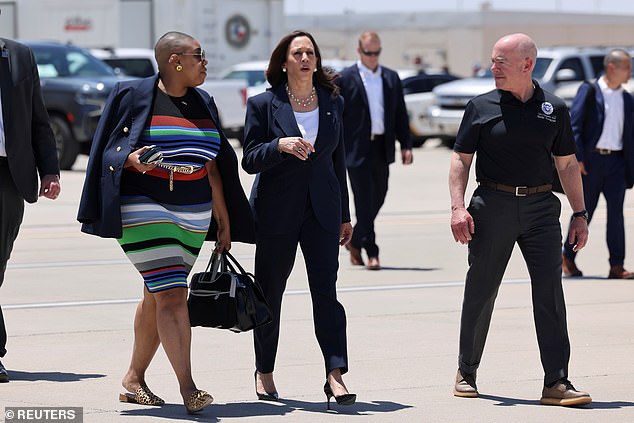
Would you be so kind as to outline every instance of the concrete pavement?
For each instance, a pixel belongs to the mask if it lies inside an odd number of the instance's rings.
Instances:
[[[339,296],[347,311],[350,372],[344,377],[349,388],[358,394],[358,403],[348,407],[333,405],[334,411],[326,412],[323,362],[313,333],[310,299],[300,254],[284,300],[282,331],[275,378],[284,403],[258,402],[254,394],[252,336],[202,328],[194,328],[192,358],[196,383],[215,397],[215,403],[197,416],[188,416],[182,405],[175,377],[161,349],[146,375],[150,388],[169,403],[159,408],[119,403],[120,379],[128,365],[132,344],[132,319],[143,285],[116,242],[81,234],[75,218],[86,160],[62,175],[63,195],[55,202],[43,200],[28,209],[0,294],[9,333],[8,355],[2,360],[10,372],[12,382],[0,385],[0,407],[27,407],[83,406],[84,422],[215,421],[262,421],[317,422],[332,421],[403,422],[629,422],[634,421],[634,365],[631,358],[634,348],[634,281],[607,280],[608,267],[605,240],[605,206],[601,202],[590,228],[590,242],[577,260],[586,277],[564,281],[572,350],[569,376],[577,388],[589,391],[595,401],[589,406],[570,409],[539,405],[542,375],[534,329],[526,267],[515,250],[497,301],[483,362],[478,373],[479,399],[456,398],[451,394],[457,359],[458,333],[467,248],[453,242],[449,228],[449,203],[447,177],[450,151],[430,143],[415,152],[414,166],[393,165],[387,202],[376,224],[384,269],[375,273],[350,265],[345,249],[340,252]],[[247,269],[253,270],[254,246],[235,243],[232,251]],[[629,246],[634,239],[634,201],[629,191],[626,198],[626,232]],[[204,268],[209,252],[200,256],[195,271]],[[562,221],[566,224],[571,209],[564,200]],[[242,173],[243,183],[249,189],[252,178]],[[634,268],[632,252],[625,267]]]

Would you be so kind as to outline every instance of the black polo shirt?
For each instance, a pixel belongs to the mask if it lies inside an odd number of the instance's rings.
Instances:
[[[533,96],[524,104],[507,91],[497,89],[473,98],[467,105],[457,136],[454,151],[461,153],[476,154],[476,177],[478,181],[490,181],[515,186],[538,186],[552,182],[553,171],[551,155],[562,156],[575,154],[575,146],[567,107],[561,99],[540,88],[537,82],[533,81],[536,87]]]

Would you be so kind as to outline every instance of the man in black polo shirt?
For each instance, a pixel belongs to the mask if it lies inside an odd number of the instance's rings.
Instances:
[[[564,298],[561,282],[561,231],[559,220],[561,205],[558,199],[551,191],[552,173],[551,154],[555,156],[555,163],[570,205],[575,212],[569,234],[576,251],[587,243],[587,216],[568,111],[563,101],[540,88],[537,82],[531,79],[537,51],[534,42],[525,34],[512,34],[499,39],[493,49],[491,68],[497,89],[472,99],[467,106],[457,137],[451,161],[449,180],[451,200],[451,228],[455,241],[469,245],[469,268],[466,278],[461,321],[459,363],[454,394],[461,397],[477,397],[476,374],[482,355],[496,296],[515,243],[519,245],[531,277],[534,316],[542,364],[545,374],[541,403],[553,405],[581,405],[591,403],[590,395],[576,390],[568,379],[568,365],[570,353]],[[473,156],[477,151],[476,174],[479,186],[473,194],[468,210],[464,207],[464,197]]]

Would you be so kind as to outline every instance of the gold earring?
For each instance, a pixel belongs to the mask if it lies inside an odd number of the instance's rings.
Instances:
[[[183,68],[182,65],[178,64],[175,69],[176,69],[177,72],[181,72]]]

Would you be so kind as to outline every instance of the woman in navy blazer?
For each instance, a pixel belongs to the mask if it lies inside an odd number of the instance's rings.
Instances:
[[[272,53],[266,75],[272,89],[249,99],[247,106],[244,152],[242,166],[249,174],[257,174],[252,190],[250,201],[256,224],[255,276],[262,287],[272,311],[273,322],[254,330],[256,363],[255,382],[258,399],[275,400],[279,398],[273,379],[273,373],[279,337],[281,302],[287,279],[293,267],[298,243],[304,255],[312,301],[315,332],[325,361],[326,379],[324,389],[328,402],[333,395],[339,404],[353,404],[357,395],[348,393],[341,376],[348,371],[345,310],[336,295],[339,246],[348,243],[352,234],[347,192],[342,120],[343,102],[333,81],[337,75],[322,68],[320,52],[315,40],[308,32],[296,31],[284,36]]]
[[[143,296],[135,315],[134,347],[129,368],[121,381],[126,391],[119,396],[120,401],[149,405],[163,405],[164,401],[148,388],[144,375],[161,343],[176,373],[185,406],[189,413],[200,411],[212,402],[211,394],[196,388],[191,371],[191,332],[187,309],[187,293],[186,282],[190,262],[177,260],[182,256],[197,256],[202,240],[196,235],[196,243],[182,240],[194,238],[191,232],[181,235],[188,228],[194,227],[200,233],[209,221],[206,238],[218,240],[218,248],[229,250],[232,241],[252,242],[254,238],[253,224],[249,205],[238,178],[238,165],[236,155],[220,128],[217,110],[213,99],[196,87],[205,80],[207,60],[199,42],[187,34],[171,31],[161,37],[155,48],[160,73],[150,78],[119,82],[111,93],[98,126],[93,142],[78,214],[84,232],[106,238],[120,238],[125,252],[131,251],[140,258],[132,261],[143,276],[145,284]],[[166,160],[159,165],[142,163],[138,157],[149,148],[148,143],[155,140],[164,151]],[[147,229],[129,243],[126,238],[126,230],[134,226]],[[197,179],[185,179],[177,173],[188,166],[174,164],[175,159],[181,164],[191,164],[189,175],[198,175]],[[193,191],[202,207],[190,201]],[[210,159],[212,149],[219,151],[216,157]],[[150,281],[160,280],[159,288]],[[170,228],[161,233],[161,226]],[[185,153],[174,153],[175,148]]]

